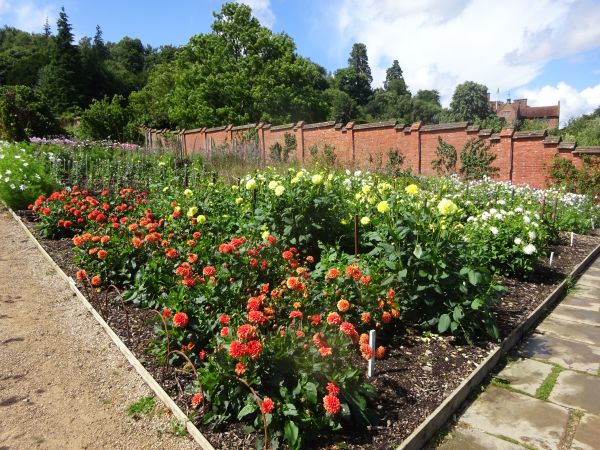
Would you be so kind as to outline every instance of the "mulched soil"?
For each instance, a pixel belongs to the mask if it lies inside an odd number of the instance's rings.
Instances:
[[[364,430],[343,430],[332,436],[317,437],[306,447],[323,449],[346,448],[386,449],[395,447],[415,429],[479,364],[499,344],[486,342],[460,346],[453,338],[424,334],[417,330],[407,329],[388,348],[388,354],[384,360],[377,362],[375,375],[371,381],[379,394],[374,406],[380,422]],[[549,266],[547,257],[540,260],[533,274],[524,280],[505,278],[499,280],[507,289],[496,308],[498,324],[504,338],[556,288],[576,265],[600,243],[600,237],[576,235],[574,247],[569,246],[570,235],[565,234],[549,248],[554,254],[553,266]],[[94,293],[80,285],[89,300],[137,357],[184,411],[189,411],[190,396],[183,392],[183,388],[191,376],[176,369],[160,367],[146,351],[154,335],[153,326],[155,313],[120,302],[115,292]],[[245,434],[238,423],[213,430],[200,425],[199,429],[216,449],[254,449],[253,437]],[[74,278],[78,268],[72,263],[72,241],[68,239],[54,240],[40,239],[40,243],[66,273]],[[357,356],[350,364],[366,369],[366,362]],[[36,224],[25,220],[26,225],[34,232]]]

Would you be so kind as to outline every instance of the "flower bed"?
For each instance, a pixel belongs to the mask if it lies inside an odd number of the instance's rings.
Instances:
[[[598,215],[598,208],[585,198],[509,186],[488,181],[465,185],[454,179],[392,179],[371,174],[297,170],[280,173],[269,170],[250,175],[234,184],[195,173],[193,186],[184,189],[180,183],[191,177],[158,157],[153,168],[158,174],[146,191],[123,188],[93,194],[75,186],[38,199],[32,206],[44,237],[71,238],[78,277],[90,293],[124,289],[127,303],[156,311],[154,336],[143,341],[158,366],[167,363],[178,376],[171,386],[200,424],[220,428],[242,424],[256,432],[257,445],[313,447],[323,440],[385,446],[401,440],[473,367],[512,325],[511,302],[524,312],[536,302],[523,302],[521,292],[507,294],[502,284],[530,277],[518,287],[535,281],[534,266],[562,231],[583,231]],[[118,314],[127,334],[131,308],[126,315],[118,302],[112,313],[99,301],[106,314]],[[378,359],[375,379],[366,379],[364,364],[374,355]],[[367,342],[367,331],[377,329],[377,344],[374,354]],[[569,249],[555,250],[557,257]]]

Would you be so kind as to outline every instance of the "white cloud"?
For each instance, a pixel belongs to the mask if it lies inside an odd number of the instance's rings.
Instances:
[[[522,88],[517,91],[519,97],[528,98],[528,104],[532,106],[538,106],[556,104],[557,100],[560,101],[560,118],[561,124],[565,124],[570,119],[577,116],[591,112],[600,106],[600,84],[579,91],[573,87],[564,82],[560,82],[555,86],[547,85],[537,89],[532,89]]]
[[[486,84],[491,93],[502,92],[524,86],[539,75],[545,63],[553,58],[568,56],[597,47],[600,40],[600,4],[591,0],[532,0],[525,3],[521,0],[507,0],[500,2],[485,0],[425,0],[418,2],[411,0],[339,0],[333,8],[338,12],[337,28],[344,46],[354,42],[366,43],[375,85],[381,85],[385,77],[385,71],[394,59],[398,59],[410,89],[415,92],[419,89],[438,89],[442,95],[442,101],[447,106],[456,84],[468,80]]]
[[[275,16],[270,6],[270,0],[243,0],[243,3],[251,7],[253,14],[261,23],[264,27],[272,28],[275,22]]]
[[[8,0],[0,0],[0,14],[4,14],[6,12],[10,9],[10,4]]]
[[[0,20],[6,24],[28,32],[42,32],[46,18],[52,24],[55,20],[57,7],[51,5],[40,5],[33,1],[20,1],[16,3],[5,0],[0,0]]]

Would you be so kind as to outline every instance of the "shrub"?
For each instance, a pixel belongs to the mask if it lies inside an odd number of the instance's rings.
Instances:
[[[26,86],[0,86],[0,139],[11,141],[21,141],[26,139],[31,136],[41,136],[58,134],[62,131],[44,98],[34,90]]]
[[[58,187],[53,175],[43,160],[33,156],[29,147],[25,144],[9,144],[0,142],[0,198],[10,207],[14,209],[24,209],[40,195],[47,195]]]

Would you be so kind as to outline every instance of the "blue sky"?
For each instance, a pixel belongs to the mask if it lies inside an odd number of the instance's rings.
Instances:
[[[409,87],[414,93],[419,89],[439,89],[444,105],[448,104],[455,86],[463,81],[472,80],[487,85],[494,99],[499,92],[499,99],[527,97],[532,105],[561,103],[561,120],[592,111],[600,104],[600,0],[503,0],[364,0],[294,1],[290,0],[246,0],[262,23],[276,32],[284,31],[296,41],[298,52],[332,71],[345,65],[353,42],[365,42],[376,86],[380,86],[393,59],[398,59]],[[125,36],[138,37],[146,44],[157,46],[164,44],[184,45],[192,35],[209,31],[213,13],[224,2],[215,0],[181,0],[174,2],[127,0],[0,0],[0,24],[13,26],[30,31],[40,31],[47,16],[53,28],[60,7],[64,5],[77,38],[94,35],[96,23],[100,25],[106,41],[116,41]]]

